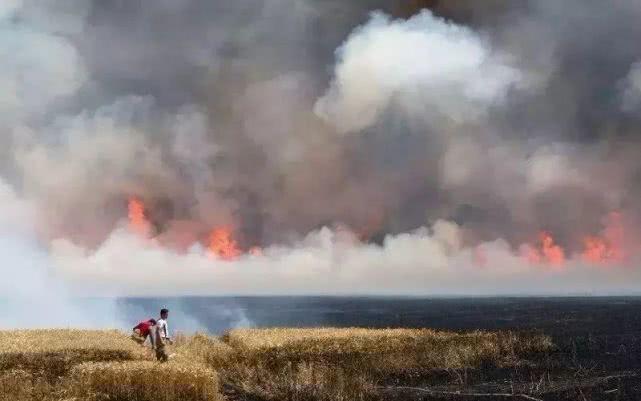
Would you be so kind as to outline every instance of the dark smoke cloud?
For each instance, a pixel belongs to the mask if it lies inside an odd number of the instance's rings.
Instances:
[[[322,88],[333,51],[352,28],[367,17],[367,8],[328,3],[278,1],[265,4],[245,0],[231,5],[218,2],[96,2],[87,13],[77,16],[85,23],[82,32],[59,38],[78,55],[87,77],[81,88],[74,88],[74,95],[56,101],[62,103],[33,135],[57,138],[43,143],[40,137],[17,149],[27,189],[40,199],[47,198],[53,220],[73,220],[74,228],[64,226],[51,235],[69,236],[88,245],[98,245],[120,216],[125,199],[133,193],[152,205],[151,213],[162,232],[173,220],[190,219],[210,225],[234,223],[250,242],[274,242],[290,231],[301,233],[330,222],[353,219],[355,223],[366,224],[372,213],[354,204],[353,192],[361,192],[347,185],[349,155],[311,111],[314,100]],[[51,179],[32,166],[38,162],[45,171],[71,170],[67,179]],[[327,193],[341,187],[349,193],[336,195],[341,199],[328,201]],[[107,186],[97,176],[106,177]],[[45,78],[55,74],[43,71]],[[317,171],[326,172],[320,180]],[[66,225],[55,221],[47,225]],[[65,55],[54,58],[69,60]]]
[[[0,5],[0,52],[9,61],[0,66],[2,153],[0,169],[9,200],[27,205],[37,239],[51,249],[57,262],[72,276],[97,265],[94,280],[118,275],[109,269],[126,249],[131,256],[140,245],[144,266],[195,263],[182,289],[208,261],[193,255],[213,226],[230,225],[244,247],[256,245],[273,248],[272,259],[255,264],[313,265],[313,273],[292,279],[292,287],[274,286],[274,292],[308,288],[304,281],[325,273],[333,277],[325,289],[344,281],[341,291],[357,287],[367,264],[382,256],[393,269],[404,250],[408,253],[405,280],[381,274],[390,284],[390,291],[403,291],[407,278],[429,280],[433,271],[408,273],[425,265],[471,264],[473,246],[489,246],[506,264],[519,262],[513,253],[547,229],[570,254],[580,252],[582,236],[601,232],[608,212],[622,212],[630,238],[641,215],[636,200],[641,196],[638,127],[641,122],[641,25],[641,7],[635,0],[596,1],[339,1],[331,0],[147,1],[13,0]],[[122,231],[128,197],[143,199],[158,242],[172,244],[171,250],[150,251]],[[341,238],[344,229],[369,242],[337,259],[322,252],[335,252],[334,233],[352,247],[354,238]],[[229,289],[243,292],[243,278],[252,292],[265,277],[252,270]],[[117,277],[137,292],[149,270]],[[442,281],[454,292],[457,273]],[[590,280],[569,275],[581,289]],[[363,291],[386,291],[386,287],[364,285]],[[435,251],[423,258],[418,243]]]

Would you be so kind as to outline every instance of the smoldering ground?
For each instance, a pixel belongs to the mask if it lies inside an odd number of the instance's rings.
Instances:
[[[641,111],[639,24],[641,7],[633,0],[599,1],[439,2],[235,1],[59,1],[13,0],[0,6],[2,96],[0,106],[3,157],[0,169],[9,202],[3,203],[2,215],[14,216],[14,205],[31,217],[28,234],[39,252],[24,250],[24,258],[45,258],[44,269],[74,291],[111,294],[278,293],[365,293],[472,294],[596,292],[615,293],[636,291],[637,275],[639,169],[637,128]],[[207,250],[207,236],[215,227],[228,227],[242,250],[258,247],[263,251],[224,261]],[[127,229],[127,201],[140,198],[151,229],[143,237]],[[562,264],[551,263],[549,252],[562,253]],[[550,234],[554,243],[541,243],[541,231]],[[14,235],[14,221],[7,220],[5,232]]]

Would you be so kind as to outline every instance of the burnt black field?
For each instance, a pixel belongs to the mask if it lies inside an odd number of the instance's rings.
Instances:
[[[116,309],[121,316],[131,321],[154,315],[158,307],[165,306],[171,310],[171,327],[173,331],[220,333],[235,327],[370,327],[379,328],[396,327],[413,328],[424,327],[458,331],[481,330],[506,330],[543,333],[552,337],[557,348],[553,353],[516,369],[490,369],[466,372],[462,382],[460,372],[455,375],[445,372],[429,384],[430,388],[442,388],[444,394],[428,394],[410,389],[390,394],[389,398],[402,400],[421,399],[425,400],[438,399],[468,400],[506,399],[505,394],[530,394],[537,400],[641,400],[641,297],[523,297],[501,298],[405,298],[383,297],[212,297],[187,298],[126,298],[118,300]],[[504,394],[494,396],[478,394]]]
[[[189,331],[199,330],[217,334],[234,327],[316,327],[321,326],[344,327],[398,327],[411,328],[426,327],[451,330],[533,330],[543,332],[561,340],[570,337],[607,337],[620,338],[641,336],[641,297],[524,297],[502,298],[408,298],[374,297],[185,297],[156,299],[148,298],[124,298],[117,301],[118,312],[134,321],[147,315],[153,315],[160,306],[168,306],[171,310],[174,330]]]

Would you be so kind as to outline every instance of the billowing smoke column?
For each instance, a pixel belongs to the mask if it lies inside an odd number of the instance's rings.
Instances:
[[[616,7],[596,1],[451,2],[413,2],[343,2],[331,0],[147,1],[14,0],[0,5],[0,51],[6,61],[0,67],[1,190],[8,200],[0,205],[0,245],[6,258],[23,262],[4,264],[3,273],[15,283],[1,290],[13,299],[13,287],[25,287],[23,294],[86,295],[361,293],[394,294],[544,294],[636,292],[641,281],[639,219],[641,97],[640,5],[634,0],[615,0]]]

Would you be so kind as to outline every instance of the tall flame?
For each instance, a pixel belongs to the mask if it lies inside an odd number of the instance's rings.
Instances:
[[[623,226],[620,213],[613,212],[609,214],[605,221],[605,228],[601,235],[588,236],[584,237],[583,242],[584,249],[582,255],[583,259],[587,262],[597,264],[607,264],[624,261],[625,257],[625,253],[623,250]]]
[[[240,256],[242,253],[237,243],[233,238],[231,229],[227,227],[219,227],[212,231],[209,237],[209,244],[208,248],[211,253],[224,260],[232,260]]]
[[[583,240],[584,250],[582,254],[583,259],[587,262],[600,264],[607,263],[610,259],[612,255],[612,250],[606,240],[598,236],[586,236]]]
[[[541,251],[543,255],[545,260],[550,264],[555,266],[562,265],[565,261],[565,254],[564,250],[560,246],[556,245],[554,239],[550,233],[546,232],[540,233]]]
[[[233,260],[240,256],[243,252],[234,238],[232,229],[228,227],[218,227],[211,231],[208,238],[207,247],[209,251],[213,256],[226,260]],[[148,219],[145,205],[142,200],[136,197],[131,197],[128,201],[128,213],[129,227],[130,231],[139,235],[146,237],[150,237],[152,225]],[[256,256],[262,255],[262,249],[256,246],[248,250],[249,254]],[[162,239],[158,238],[151,239],[158,245],[163,243]]]
[[[133,197],[129,199],[128,206],[128,211],[129,227],[131,231],[135,233],[143,236],[147,236],[150,232],[151,225],[147,218],[145,214],[145,207],[143,202],[137,198]]]
[[[562,266],[565,262],[565,253],[562,247],[556,244],[554,239],[551,233],[543,231],[539,234],[539,238],[536,246],[526,245],[523,249],[523,255],[530,263],[539,264],[545,264],[553,266]]]

